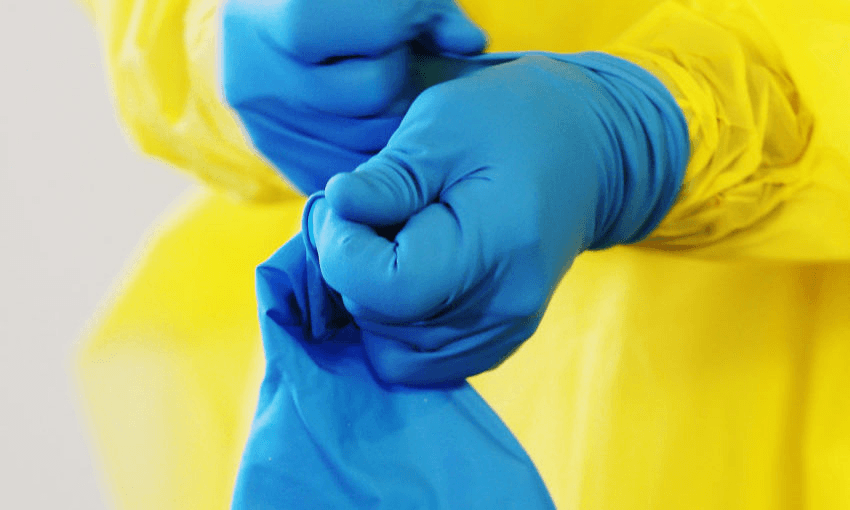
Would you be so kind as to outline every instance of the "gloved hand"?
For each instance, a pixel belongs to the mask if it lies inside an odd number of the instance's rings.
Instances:
[[[428,89],[416,99],[386,148],[354,171],[332,177],[323,195],[315,195],[306,208],[310,241],[317,251],[323,278],[337,292],[363,332],[362,338],[370,361],[384,381],[422,384],[461,379],[499,364],[533,333],[559,280],[581,251],[642,240],[660,221],[675,200],[688,159],[687,125],[673,98],[657,79],[634,64],[598,52],[574,55],[530,55],[508,63],[494,65]]]
[[[341,171],[350,171],[381,149],[396,128],[411,101],[439,75],[427,54],[474,54],[483,51],[486,41],[483,32],[468,20],[452,0],[347,1],[343,0],[227,0],[222,7],[221,60],[224,97],[238,114],[256,147],[303,192],[310,193],[322,189],[329,176]],[[429,72],[422,73],[421,66],[429,66]]]

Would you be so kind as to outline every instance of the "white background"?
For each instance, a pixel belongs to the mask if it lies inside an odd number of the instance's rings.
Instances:
[[[91,22],[74,0],[0,0],[0,509],[75,509],[98,510],[110,508],[106,491],[100,486],[95,460],[89,450],[87,431],[77,412],[76,395],[70,368],[70,355],[81,330],[157,216],[189,185],[189,181],[172,169],[138,154],[127,142],[114,116],[101,58],[101,49]]]

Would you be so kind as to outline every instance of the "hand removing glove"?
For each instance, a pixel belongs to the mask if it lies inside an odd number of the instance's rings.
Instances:
[[[681,184],[689,153],[687,125],[672,96],[656,78],[634,64],[599,52],[573,55],[532,55],[484,68],[425,90],[412,105],[386,147],[351,173],[342,173],[329,180],[325,192],[310,199],[306,211],[309,241],[316,248],[324,280],[337,292],[363,332],[362,340],[372,365],[383,380],[418,385],[461,379],[496,366],[533,333],[559,280],[581,251],[640,241],[651,232],[671,207]]]

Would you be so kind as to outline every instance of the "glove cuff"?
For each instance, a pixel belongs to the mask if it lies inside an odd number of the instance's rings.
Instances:
[[[609,125],[614,127],[617,145],[613,149],[622,163],[620,173],[607,181],[610,185],[601,191],[594,239],[587,249],[600,250],[619,244],[629,244],[639,242],[650,234],[673,206],[683,181],[689,158],[690,148],[687,123],[681,110],[672,95],[655,76],[635,64],[598,51],[566,55],[554,55],[552,58],[582,67],[594,81],[612,97],[611,111],[602,113],[613,116]]]

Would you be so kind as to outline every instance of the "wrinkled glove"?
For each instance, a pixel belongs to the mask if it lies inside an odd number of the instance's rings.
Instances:
[[[261,326],[267,366],[252,429],[244,450],[233,498],[233,510],[294,509],[372,509],[376,510],[423,509],[432,510],[514,508],[550,510],[555,507],[535,467],[513,435],[470,385],[464,382],[426,389],[387,385],[376,378],[364,353],[359,331],[332,291],[323,282],[316,262],[298,235],[257,269],[257,286]]]
[[[413,99],[438,76],[428,55],[447,54],[474,54],[482,51],[486,43],[484,33],[467,19],[452,0],[347,1],[343,0],[227,0],[222,7],[221,56],[223,95],[237,113],[256,147],[299,189],[308,194],[323,188],[328,178],[339,171],[350,171],[383,148]]]
[[[424,384],[461,379],[496,366],[533,333],[559,280],[581,251],[637,242],[650,233],[670,208],[681,184],[689,153],[687,125],[673,98],[657,79],[634,64],[600,53],[569,55],[529,55],[507,63],[493,65],[428,89],[416,99],[385,149],[351,173],[337,175],[328,182],[324,196],[315,195],[306,208],[310,242],[317,251],[323,278],[341,297],[363,332],[362,339],[372,365],[383,381]]]

